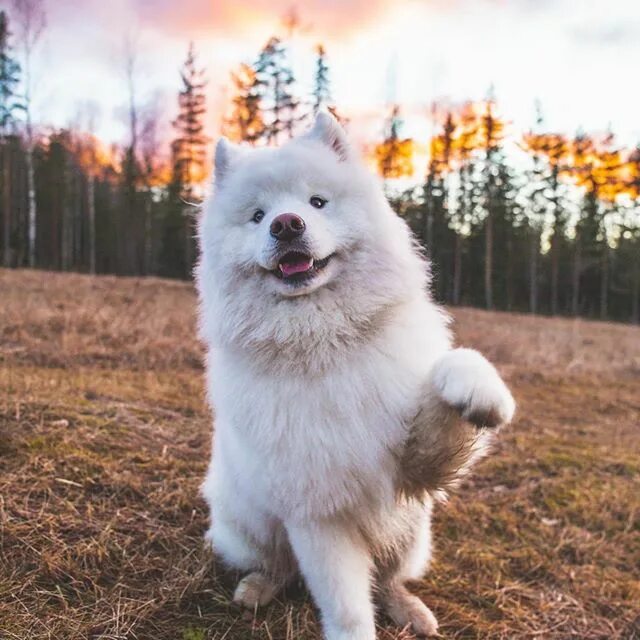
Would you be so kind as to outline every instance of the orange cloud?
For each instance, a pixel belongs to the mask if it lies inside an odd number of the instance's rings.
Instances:
[[[298,28],[304,32],[317,32],[331,36],[343,34],[354,29],[359,29],[377,19],[388,8],[395,6],[393,0],[306,0],[302,6],[288,0],[253,0],[241,2],[230,0],[193,0],[187,3],[180,3],[173,0],[130,0],[136,13],[144,23],[169,33],[184,35],[190,32],[197,36],[203,32],[251,30],[263,25],[283,24],[292,14],[296,16]]]

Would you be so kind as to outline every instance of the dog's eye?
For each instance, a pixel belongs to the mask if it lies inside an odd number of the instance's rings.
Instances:
[[[265,215],[264,211],[260,209],[259,209],[254,212],[254,214],[251,220],[257,224],[261,222]]]
[[[315,195],[310,198],[310,203],[314,208],[321,209],[327,204],[327,200],[325,199],[320,196]]]

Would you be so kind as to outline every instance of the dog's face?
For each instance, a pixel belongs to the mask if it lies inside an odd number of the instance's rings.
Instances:
[[[212,344],[233,344],[252,351],[253,360],[272,367],[325,370],[351,345],[361,344],[383,326],[389,310],[424,293],[427,280],[424,262],[414,247],[410,232],[404,221],[392,211],[376,178],[369,172],[350,147],[342,129],[332,116],[320,114],[310,132],[278,148],[246,149],[221,140],[216,148],[214,194],[205,207],[199,230],[201,257],[196,274],[201,303],[201,335]]]
[[[338,281],[343,283],[366,269],[361,248],[375,246],[374,235],[382,236],[380,220],[388,211],[380,190],[354,156],[339,124],[330,115],[320,114],[310,132],[277,149],[243,149],[222,139],[217,145],[215,165],[216,183],[215,196],[206,214],[201,231],[202,251],[212,253],[210,262],[224,278],[233,279],[237,288],[248,281],[260,285],[260,292],[283,297],[307,296]]]

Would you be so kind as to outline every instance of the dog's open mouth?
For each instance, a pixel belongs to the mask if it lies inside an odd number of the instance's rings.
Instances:
[[[277,268],[272,271],[275,276],[284,281],[290,283],[300,283],[311,279],[320,271],[327,266],[332,256],[329,256],[321,260],[315,260],[311,255],[301,251],[291,251],[282,255],[279,260]]]

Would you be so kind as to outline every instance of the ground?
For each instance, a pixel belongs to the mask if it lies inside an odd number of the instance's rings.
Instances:
[[[280,601],[257,614],[243,613],[229,603],[236,577],[217,564],[201,541],[208,517],[198,491],[209,455],[211,420],[203,394],[202,351],[195,334],[195,295],[190,284],[152,279],[128,279],[0,270],[0,639],[94,640],[319,639],[316,613],[304,588],[294,588]],[[495,362],[512,387],[519,405],[517,421],[502,434],[496,451],[448,503],[438,508],[435,520],[436,558],[429,576],[412,586],[438,616],[444,637],[454,639],[639,639],[640,627],[640,327],[454,309],[455,329],[460,343],[481,349]],[[394,629],[382,618],[379,638],[388,640],[412,637]]]

